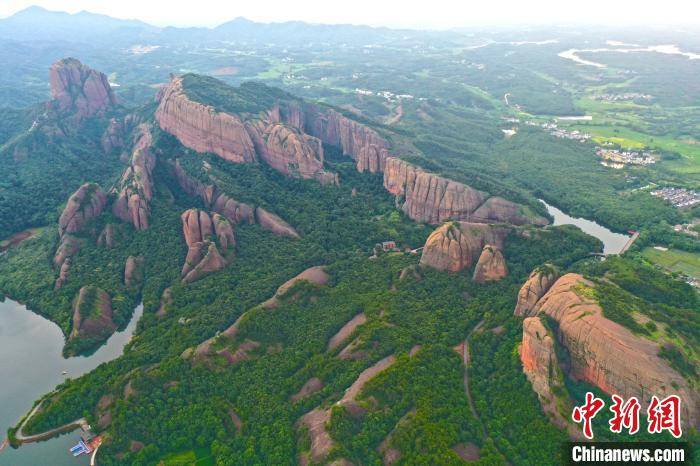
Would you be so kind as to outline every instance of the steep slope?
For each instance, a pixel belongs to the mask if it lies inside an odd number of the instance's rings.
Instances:
[[[427,239],[420,260],[420,264],[444,271],[455,272],[471,267],[479,258],[485,246],[492,245],[497,248],[502,248],[503,242],[509,231],[508,227],[462,222],[447,222],[435,230]]]
[[[556,323],[555,335],[558,341],[568,352],[570,359],[569,375],[576,380],[583,380],[610,394],[618,394],[624,397],[636,396],[645,407],[652,394],[662,397],[672,394],[678,394],[683,401],[683,416],[690,425],[697,426],[700,421],[700,401],[697,393],[684,377],[658,356],[660,348],[658,343],[634,334],[623,326],[606,318],[599,304],[591,298],[589,290],[596,285],[579,275],[570,273],[560,277],[537,302],[531,314],[545,316]],[[532,327],[538,317],[527,318],[524,339],[529,342],[521,353],[523,365],[533,382],[534,388],[547,386],[541,379],[552,371],[540,366],[546,360],[554,361],[557,355],[551,354],[554,345],[541,345],[541,352],[531,351]]]
[[[338,183],[337,176],[325,170],[322,143],[340,147],[343,153],[353,159],[359,172],[384,172],[384,187],[397,198],[402,210],[413,220],[437,225],[448,219],[488,223],[534,224],[545,225],[547,220],[531,213],[526,207],[472,188],[466,185],[426,171],[389,154],[390,143],[375,130],[343,116],[336,110],[300,101],[278,90],[259,85],[251,85],[232,88],[212,79],[191,75],[173,78],[170,83],[161,93],[156,118],[161,128],[173,135],[185,146],[198,152],[211,152],[229,161],[237,163],[252,163],[261,160],[286,175],[308,179],[315,179],[324,184]],[[196,97],[207,101],[197,103]],[[212,88],[201,89],[205,84]]]

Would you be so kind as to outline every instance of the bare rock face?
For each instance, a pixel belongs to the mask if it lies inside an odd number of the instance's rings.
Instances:
[[[402,209],[410,218],[420,222],[436,224],[448,219],[461,220],[468,220],[471,213],[475,211],[487,198],[488,194],[428,172],[394,157],[389,157],[386,161],[384,172],[384,185],[385,189],[399,198],[404,198]]]
[[[224,216],[234,225],[241,223],[255,224],[255,208],[247,204],[237,201],[226,194],[221,192],[212,184],[206,185],[200,181],[188,175],[177,160],[169,165],[172,172],[175,176],[180,186],[187,194],[201,198],[205,205],[210,209]]]
[[[274,169],[290,176],[306,179],[315,179],[324,184],[334,184],[338,176],[323,169],[324,160],[322,143],[319,139],[306,134],[295,128],[278,123],[269,123],[259,120],[254,124],[249,122],[246,126],[260,158]]]
[[[461,222],[448,222],[436,229],[427,239],[421,257],[420,264],[444,271],[455,272],[471,267],[479,257],[485,245],[492,245],[499,249],[502,247],[503,242],[509,231],[506,227],[495,226],[484,224]]]
[[[103,229],[99,235],[97,241],[97,245],[109,249],[113,248],[115,244],[116,233],[116,229],[114,224],[108,223]]]
[[[534,313],[535,306],[539,300],[549,289],[555,281],[559,278],[559,274],[555,267],[549,265],[545,265],[534,270],[530,275],[528,279],[521,288],[519,292],[516,306],[514,311],[514,315],[522,317],[531,317]]]
[[[53,263],[56,268],[61,268],[65,261],[76,254],[80,248],[82,244],[81,240],[74,236],[69,234],[67,234],[62,237],[54,256]]]
[[[161,93],[159,106],[156,112],[156,119],[163,130],[175,136],[185,146],[200,153],[211,152],[226,160],[238,163],[251,163],[257,159],[253,143],[240,117],[217,111],[213,108],[190,100],[183,91],[181,78],[177,77],[172,79],[170,83]]]
[[[568,351],[570,358],[569,374],[572,378],[585,381],[596,386],[608,394],[618,394],[624,398],[635,396],[645,405],[652,393],[661,398],[673,394],[678,395],[683,401],[681,409],[683,418],[688,425],[697,426],[700,421],[700,402],[698,393],[689,384],[684,377],[677,372],[664,360],[658,356],[659,348],[658,343],[633,334],[630,330],[604,317],[601,307],[586,293],[586,289],[596,285],[577,274],[570,273],[559,278],[536,304],[534,310],[537,315],[546,315],[556,323],[556,331],[554,335],[561,346]],[[539,366],[546,358],[533,357],[533,351],[526,348],[521,351],[524,366],[532,373],[545,374],[545,369]],[[526,319],[530,330],[534,320]],[[530,345],[533,341],[531,336],[527,336]]]
[[[216,213],[212,214],[196,209],[190,209],[182,214],[183,232],[188,248],[188,253],[182,270],[183,282],[190,283],[210,273],[223,269],[232,261],[235,253],[235,239],[232,226],[227,219]]]
[[[260,207],[255,208],[255,216],[257,223],[259,223],[261,227],[268,230],[277,235],[286,236],[293,238],[299,238],[300,236],[293,227],[288,224],[278,216]]]
[[[225,217],[234,224],[245,223],[251,224],[255,223],[255,209],[247,204],[235,200],[224,194],[219,194],[213,202],[212,209]]]
[[[522,205],[514,203],[500,197],[494,196],[485,201],[477,210],[473,212],[473,218],[488,223],[506,222],[516,225],[528,224],[529,223],[542,226],[547,225],[548,221],[544,217],[528,215]]]
[[[54,255],[53,264],[59,271],[59,276],[55,283],[55,289],[60,289],[68,279],[71,263],[70,258],[77,254],[84,241],[74,235],[83,232],[88,222],[101,214],[107,202],[107,196],[98,185],[91,183],[86,183],[79,188],[69,199],[59,219],[58,225],[59,243]]]
[[[80,337],[87,336],[95,338],[104,338],[113,332],[117,328],[112,319],[111,297],[103,290],[93,286],[84,286],[80,290],[73,304],[73,327],[70,335],[69,340]]]
[[[129,256],[126,261],[125,265],[124,278],[124,282],[127,287],[132,287],[139,286],[143,281],[143,272],[144,258],[141,256],[136,257],[132,256]]]
[[[69,199],[59,219],[59,234],[62,238],[65,234],[72,234],[81,231],[89,220],[98,216],[101,214],[107,201],[107,196],[98,185],[91,183],[86,183],[81,186]]]
[[[539,317],[529,317],[523,321],[523,339],[519,350],[524,372],[538,396],[544,411],[557,426],[567,427],[567,420],[557,408],[557,397],[554,392],[561,392],[564,382],[563,375],[557,357],[555,348],[556,342],[552,332],[547,329]]]
[[[341,148],[344,154],[356,161],[358,172],[368,171],[372,173],[383,171],[384,161],[388,154],[388,142],[372,129],[348,118],[333,109],[324,109],[312,104],[305,104],[302,108],[293,105],[282,111],[282,118],[286,123],[294,126],[318,138],[326,144],[337,146]]]
[[[548,223],[544,218],[527,214],[527,209],[523,206],[498,197],[491,197],[488,193],[480,191],[463,184],[426,171],[395,157],[386,157],[384,168],[384,187],[401,202],[400,207],[411,219],[425,223],[438,224],[448,219],[484,223],[507,223],[515,225],[530,223],[544,225]]]
[[[507,276],[507,268],[505,259],[500,249],[487,243],[484,247],[476,265],[473,276],[473,280],[478,283],[484,283],[490,281],[497,281]]]
[[[159,307],[156,313],[156,317],[164,317],[167,313],[167,308],[171,305],[173,301],[172,292],[171,288],[167,287],[163,292],[160,301]]]
[[[69,275],[69,271],[71,264],[71,260],[69,257],[64,259],[60,267],[59,276],[55,283],[54,290],[58,290],[68,281]]]
[[[301,281],[307,281],[313,284],[321,286],[327,284],[330,278],[330,277],[326,272],[324,266],[313,266],[303,271],[294,277],[288,280],[284,284],[280,285],[273,296],[262,304],[262,306],[269,309],[273,309],[279,304],[278,299],[285,294],[296,284]]]
[[[49,74],[52,100],[52,104],[58,111],[74,113],[77,119],[99,115],[103,115],[106,111],[115,106],[117,102],[106,75],[92,69],[73,58],[65,58],[55,63],[50,67]]]
[[[149,151],[152,140],[150,130],[147,124],[142,124],[139,128],[139,133],[132,154],[130,165],[124,172],[120,181],[117,197],[113,206],[113,214],[125,222],[130,223],[138,230],[145,230],[149,227],[150,204],[153,194],[153,188],[152,171],[156,163],[155,156]]]

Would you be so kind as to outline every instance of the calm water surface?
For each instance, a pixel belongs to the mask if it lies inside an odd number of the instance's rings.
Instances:
[[[5,439],[7,428],[14,425],[32,406],[33,402],[69,377],[75,378],[121,355],[124,347],[129,341],[143,312],[143,305],[138,305],[127,327],[123,331],[113,334],[106,343],[93,354],[86,357],[81,356],[64,359],[61,354],[64,343],[63,334],[57,325],[30,311],[20,303],[7,299],[0,306],[0,438]],[[80,430],[47,441],[23,445],[18,450],[7,447],[0,452],[0,466],[64,466],[89,464],[89,457],[73,458],[67,450],[79,440]]]
[[[540,200],[545,206],[554,219],[554,226],[568,224],[577,226],[584,232],[601,240],[604,245],[603,253],[607,254],[618,254],[629,240],[630,236],[613,232],[593,221],[582,218],[578,218],[572,217],[555,207],[548,204],[542,200]]]

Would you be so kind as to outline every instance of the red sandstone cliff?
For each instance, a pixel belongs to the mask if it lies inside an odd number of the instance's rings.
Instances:
[[[395,157],[389,157],[385,159],[384,172],[384,188],[403,202],[401,208],[413,220],[433,224],[438,224],[449,219],[485,223],[507,223],[518,225],[529,223],[545,226],[548,222],[544,218],[529,214],[524,206],[498,197],[490,197],[488,193],[474,189],[466,185],[426,171]]]
[[[235,253],[235,239],[232,226],[227,219],[217,213],[211,214],[195,209],[191,209],[184,212],[181,217],[183,225],[183,232],[188,248],[188,253],[182,270],[183,282],[190,283],[210,273],[223,269],[232,261]]]
[[[90,220],[96,218],[102,213],[107,201],[107,196],[97,184],[87,183],[81,186],[69,199],[58,221],[59,244],[55,252],[53,260],[54,265],[59,271],[59,276],[55,283],[55,289],[60,289],[68,279],[71,263],[70,258],[76,254],[82,245],[82,241],[73,234],[83,231]]]
[[[198,152],[211,152],[231,162],[246,163],[257,161],[253,143],[245,128],[243,121],[237,116],[219,112],[213,108],[190,100],[183,91],[181,78],[175,76],[160,95],[160,102],[155,116],[157,121],[162,129],[174,135],[185,146]]]
[[[117,328],[113,321],[112,309],[110,296],[102,289],[91,286],[84,286],[80,290],[73,304],[73,327],[69,339],[71,340],[80,337],[87,336],[95,338],[103,338],[112,333]]]
[[[697,426],[700,421],[700,397],[687,381],[664,360],[658,356],[659,348],[658,343],[633,334],[630,330],[604,317],[601,307],[592,299],[587,297],[586,289],[596,285],[577,274],[567,274],[557,280],[535,306],[532,313],[549,316],[556,324],[556,339],[568,351],[571,363],[569,373],[574,379],[583,380],[598,387],[606,393],[619,395],[625,398],[636,396],[643,404],[647,404],[652,394],[662,398],[673,393],[679,395],[683,401],[683,418],[688,425]],[[526,372],[545,374],[545,369],[539,366],[545,357],[529,357],[533,353],[525,347],[521,356]],[[531,319],[526,319],[528,326],[533,325]],[[532,338],[524,335],[524,340]]]
[[[505,259],[501,251],[498,247],[486,243],[483,249],[476,264],[473,275],[473,281],[479,283],[484,283],[490,281],[497,281],[507,276],[507,268]]]
[[[514,315],[522,317],[528,317],[535,315],[534,310],[536,305],[539,300],[549,289],[559,277],[559,274],[555,267],[549,265],[545,265],[534,270],[530,275],[525,283],[521,288],[519,292],[516,306],[514,310]]]
[[[441,270],[452,272],[457,272],[465,268],[470,268],[480,256],[484,247],[488,244],[500,249],[509,231],[508,228],[484,224],[461,222],[447,222],[435,230],[427,239],[421,257],[420,264]]]
[[[107,78],[104,74],[92,69],[73,58],[65,58],[53,64],[50,68],[49,73],[52,101],[51,105],[57,110],[63,112],[72,112],[78,120],[91,116],[102,115],[117,103]]]
[[[143,123],[139,128],[139,132],[133,150],[130,165],[124,172],[119,184],[117,196],[112,209],[114,215],[124,221],[131,224],[138,230],[148,229],[149,224],[150,204],[153,194],[153,188],[152,171],[156,162],[155,156],[150,152],[151,134],[149,127]]]

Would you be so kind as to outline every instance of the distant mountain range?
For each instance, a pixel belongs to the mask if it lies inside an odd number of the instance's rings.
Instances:
[[[16,41],[38,41],[62,39],[66,41],[79,42],[108,40],[112,43],[125,41],[146,40],[165,42],[196,39],[201,40],[240,40],[277,43],[282,42],[296,44],[323,43],[373,43],[421,37],[450,37],[458,34],[448,32],[405,30],[343,24],[334,25],[314,24],[298,21],[275,23],[259,23],[240,17],[224,23],[214,28],[192,27],[188,28],[170,27],[157,27],[138,20],[117,19],[104,15],[83,11],[74,14],[52,11],[36,6],[32,6],[0,21],[0,38]]]

